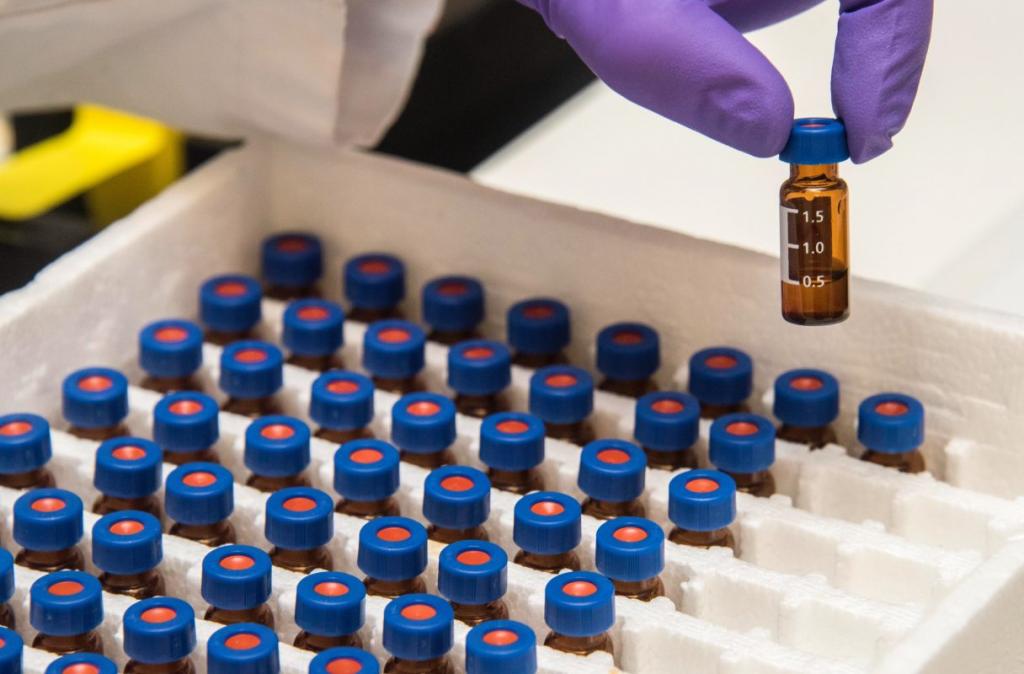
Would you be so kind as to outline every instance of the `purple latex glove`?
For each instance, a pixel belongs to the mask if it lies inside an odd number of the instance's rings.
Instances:
[[[719,141],[756,156],[778,155],[787,141],[794,115],[793,97],[782,75],[741,33],[780,21],[816,5],[822,0],[518,0],[539,12],[552,30],[567,41],[594,72],[612,88],[634,102]],[[930,37],[933,0],[840,0],[840,15],[832,74],[833,109],[846,125],[851,158],[858,164],[887,151],[908,117],[917,90]]]

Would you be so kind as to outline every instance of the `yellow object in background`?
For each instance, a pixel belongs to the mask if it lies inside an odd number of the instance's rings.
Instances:
[[[84,195],[91,219],[98,226],[103,226],[123,216],[161,191],[182,174],[184,164],[182,134],[153,120],[93,105],[84,104],[75,107],[72,125],[63,133],[30,146],[0,162],[0,220],[24,220],[36,217],[79,195]]]

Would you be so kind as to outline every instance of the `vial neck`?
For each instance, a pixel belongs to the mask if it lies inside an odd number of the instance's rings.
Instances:
[[[370,430],[364,427],[351,429],[333,429],[322,427],[315,432],[314,437],[326,440],[340,445],[353,440],[364,439],[374,439],[374,434]]]
[[[501,394],[479,395],[472,395],[457,393],[454,400],[458,412],[465,415],[477,418],[484,418],[493,413],[506,410],[508,407]]]
[[[607,632],[592,636],[570,636],[551,632],[544,641],[544,645],[564,652],[584,656],[595,652],[602,651],[613,653],[612,642]]]
[[[547,437],[554,439],[562,440],[582,446],[595,439],[595,435],[587,419],[578,422],[561,424],[549,422],[545,422],[545,430]]]
[[[307,574],[316,569],[333,570],[333,562],[331,554],[323,546],[305,549],[288,549],[276,547],[272,549],[269,556],[275,566],[302,574]]]
[[[423,453],[411,452],[403,449],[399,451],[401,461],[424,468],[431,470],[446,465],[456,464],[456,461],[448,449],[442,450],[441,452]]]
[[[834,163],[830,164],[805,165],[793,164],[790,165],[790,175],[791,179],[800,180],[832,180],[838,178],[838,164]]]
[[[273,477],[261,476],[253,474],[246,480],[246,485],[254,488],[262,492],[271,493],[283,489],[291,487],[310,487],[310,482],[304,474],[300,473],[295,475],[283,477]]]
[[[734,548],[734,539],[729,529],[725,528],[707,531],[699,531],[687,530],[675,527],[670,532],[668,537],[670,541],[677,544],[703,548],[718,547],[725,547]]]
[[[341,359],[334,354],[318,355],[305,355],[292,353],[287,359],[287,363],[293,365],[309,370],[317,372],[325,372],[332,369],[344,369],[344,365]]]
[[[524,495],[533,491],[543,490],[543,480],[536,469],[530,469],[522,471],[510,471],[494,469],[488,469],[488,475],[493,488],[517,494]]]
[[[59,655],[89,652],[92,653],[103,654],[103,643],[99,634],[93,631],[75,635],[48,635],[40,632],[31,643],[32,647]]]
[[[612,579],[616,594],[622,596],[643,601],[650,601],[657,597],[664,596],[664,586],[660,577],[656,576],[655,577],[639,581],[628,581]]]
[[[163,452],[163,458],[164,462],[176,465],[183,465],[194,462],[206,462],[219,464],[220,462],[216,450],[212,448],[207,448],[198,451],[186,452],[180,452],[165,450]]]
[[[455,619],[467,624],[471,627],[486,621],[507,619],[509,615],[507,607],[501,599],[483,604],[462,604],[454,602],[450,602],[453,610]]]
[[[210,606],[204,615],[204,619],[226,625],[231,625],[241,623],[252,623],[261,624],[272,629],[275,625],[272,611],[265,603],[253,608],[236,610],[224,609]]]
[[[426,586],[424,581],[419,575],[413,578],[397,580],[389,580],[377,579],[370,577],[364,578],[364,583],[367,594],[393,599],[406,594],[419,593],[426,593]]]
[[[683,467],[690,468],[698,468],[698,463],[696,453],[692,447],[673,451],[657,450],[647,447],[642,447],[647,457],[647,464],[649,468],[673,471]]]
[[[51,473],[44,466],[36,469],[20,473],[14,473],[0,474],[0,486],[17,489],[55,487],[55,481]]]
[[[195,525],[176,523],[171,527],[169,533],[212,547],[236,542],[236,536],[233,526],[225,520],[211,524]]]
[[[521,549],[514,558],[515,563],[540,571],[556,574],[565,569],[577,571],[581,568],[578,556],[574,550],[562,553],[548,554],[533,553]]]
[[[645,510],[642,504],[635,500],[616,502],[593,499],[588,497],[584,502],[582,508],[582,513],[600,519],[607,520],[624,516],[641,517],[645,517]]]
[[[128,510],[136,510],[149,513],[160,519],[161,515],[161,507],[157,498],[153,495],[136,498],[124,498],[102,495],[95,502],[93,508],[94,514],[101,515]]]
[[[203,387],[193,375],[187,375],[182,377],[166,377],[146,376],[140,383],[140,387],[160,393],[165,394],[177,391],[190,391],[203,392]]]
[[[395,658],[393,657],[388,660],[384,669],[385,674],[450,674],[454,670],[447,656],[441,656],[443,657],[424,660],[415,660]]]
[[[294,642],[295,647],[314,652],[320,652],[329,648],[342,647],[362,648],[363,644],[362,640],[358,633],[344,635],[330,636],[313,634],[303,630],[297,636]]]
[[[485,541],[489,540],[487,533],[481,526],[465,529],[449,529],[430,525],[428,528],[428,538],[441,543],[448,544],[464,540],[480,540]]]
[[[76,546],[56,551],[45,551],[22,549],[15,558],[16,564],[45,573],[50,573],[63,570],[84,570],[84,560],[81,550]]]
[[[418,376],[397,379],[374,376],[372,379],[376,388],[388,392],[403,395],[426,390]]]
[[[164,583],[162,577],[154,568],[143,573],[122,575],[118,574],[102,573],[99,579],[104,589],[111,593],[129,596],[136,599],[142,599],[164,594]]]
[[[165,663],[143,663],[133,660],[129,660],[125,667],[124,674],[192,674],[196,671],[194,665],[188,657],[183,659]]]
[[[385,499],[372,501],[360,501],[345,499],[339,500],[335,508],[336,512],[363,519],[369,520],[384,516],[396,516],[401,514],[398,504],[391,496]]]

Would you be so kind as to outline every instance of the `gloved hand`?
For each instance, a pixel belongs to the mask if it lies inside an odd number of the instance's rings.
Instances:
[[[793,98],[783,77],[757,49],[742,37],[741,32],[769,25],[810,8],[822,0],[518,0],[539,12],[552,30],[567,41],[598,76],[626,98],[719,141],[756,156],[778,155],[787,141],[794,115]],[[833,112],[845,122],[852,161],[862,163],[890,149],[893,137],[904,125],[917,91],[930,36],[933,0],[840,0],[840,14],[832,73]]]

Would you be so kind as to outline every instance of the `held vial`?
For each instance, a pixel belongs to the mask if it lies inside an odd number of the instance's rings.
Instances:
[[[602,390],[629,397],[638,398],[647,393],[657,390],[657,385],[653,378],[660,365],[660,347],[658,333],[650,326],[640,323],[617,323],[606,327],[598,333],[596,343],[596,365],[604,378],[597,387]]]
[[[45,573],[50,573],[61,570],[84,570],[84,560],[82,552],[78,545],[83,535],[83,505],[79,497],[72,492],[55,488],[34,489],[20,496],[15,503],[13,517],[13,539],[21,548],[15,559],[16,564]]]
[[[334,533],[333,500],[321,490],[308,487],[289,487],[275,492],[266,501],[264,537],[274,546],[269,554],[274,565],[298,573],[307,574],[316,569],[332,570],[333,566],[332,556],[326,547]]]
[[[165,594],[165,582],[158,568],[163,556],[161,522],[151,514],[139,511],[122,511],[105,515],[95,522],[92,531],[92,562],[101,572],[99,579],[105,591],[141,599]]]
[[[560,301],[549,298],[532,298],[517,303],[510,307],[506,315],[507,341],[513,351],[512,363],[529,368],[538,368],[569,363],[564,351],[571,341],[570,314],[569,308]]]
[[[15,588],[14,567],[14,558],[6,549],[0,548],[0,626],[13,630],[15,626],[15,617],[10,601],[13,596]]]
[[[124,670],[125,674],[192,674],[196,671],[190,657],[197,644],[194,612],[191,606],[180,599],[169,597],[156,597],[137,602],[128,608],[123,617],[123,649],[129,659]]]
[[[779,158],[790,164],[790,177],[780,188],[781,268],[782,312],[785,321],[800,325],[828,325],[844,321],[849,314],[848,284],[849,280],[848,199],[847,184],[839,177],[837,164],[849,158],[845,127],[840,120],[826,118],[805,118],[795,120],[787,143]]]
[[[244,464],[251,474],[246,481],[247,485],[264,492],[273,492],[284,488],[310,485],[305,473],[310,461],[310,432],[305,423],[296,418],[280,415],[271,415],[253,421],[247,428],[245,434]]]
[[[839,413],[839,383],[833,376],[821,370],[798,369],[785,372],[777,378],[774,385],[773,413],[782,422],[776,433],[778,439],[805,445],[814,450],[837,442],[837,436],[832,425]]]
[[[203,341],[202,329],[191,321],[170,319],[147,324],[139,333],[139,364],[145,375],[140,384],[142,388],[165,394],[177,391],[202,391],[203,387],[197,375],[203,361],[202,347]]]
[[[405,270],[403,262],[396,257],[382,253],[369,253],[352,258],[346,262],[343,272],[344,295],[351,305],[347,316],[353,320],[369,324],[377,321],[401,317],[400,305],[405,295]]]
[[[701,418],[716,419],[726,414],[749,411],[746,401],[752,392],[753,366],[751,358],[745,352],[729,347],[712,347],[693,354],[689,361],[689,392],[700,402]]]
[[[318,299],[304,299],[290,303],[283,314],[282,342],[289,353],[287,363],[317,372],[323,372],[344,367],[338,351],[343,346],[343,333],[344,313],[340,306],[332,302]]]
[[[421,575],[427,566],[427,534],[425,528],[416,521],[402,517],[381,517],[367,523],[360,529],[357,565],[365,575],[363,581],[367,594],[392,598],[412,593],[422,593],[426,591],[425,583]]]
[[[674,525],[667,538],[674,543],[704,548],[717,547],[735,548],[734,538],[729,528],[736,516],[736,483],[729,475],[715,470],[696,469],[685,472],[673,478],[669,485],[669,518]]]
[[[595,440],[584,447],[580,455],[577,484],[586,497],[582,505],[582,513],[602,520],[625,516],[641,517],[645,516],[645,508],[640,499],[644,491],[646,472],[646,457],[640,448],[630,442],[614,439]]]
[[[363,648],[363,643],[359,633],[365,618],[365,589],[361,581],[351,575],[339,572],[325,571],[311,574],[302,579],[296,587],[295,622],[300,630],[293,643],[296,647],[315,652],[340,647]]]
[[[859,405],[857,434],[859,442],[867,448],[861,458],[866,461],[908,473],[919,473],[926,470],[925,460],[919,449],[924,440],[924,408],[918,400],[910,396],[897,393],[882,393],[867,398]]]
[[[543,463],[545,454],[545,430],[543,422],[533,415],[516,412],[506,412],[492,415],[486,418],[481,425],[479,459],[488,467],[487,474],[493,488],[522,495],[543,489],[543,480],[538,468]]]
[[[244,623],[257,623],[273,629],[275,623],[273,613],[267,603],[271,596],[272,580],[272,565],[268,554],[252,546],[240,545],[227,545],[208,552],[202,561],[201,595],[209,605],[203,619],[229,625]]]
[[[102,589],[97,579],[82,571],[58,571],[41,577],[32,584],[30,591],[30,624],[38,633],[32,643],[32,647],[60,655],[86,652],[103,654],[103,643],[98,631],[103,619]]]
[[[223,410],[252,418],[281,413],[280,403],[275,396],[283,385],[283,361],[281,351],[275,346],[261,341],[237,341],[226,347],[221,353],[219,386],[228,397],[223,406]]]
[[[576,571],[557,575],[548,582],[545,588],[544,619],[551,631],[544,640],[544,645],[564,652],[582,656],[601,651],[613,654],[613,646],[608,630],[615,624],[615,590],[611,580],[597,573],[586,571]]]
[[[488,415],[508,409],[509,405],[504,392],[511,382],[511,357],[507,347],[498,342],[486,340],[470,340],[452,346],[448,352],[447,384],[455,393],[454,402],[459,413],[478,418],[484,418]]]
[[[102,655],[91,653],[78,653],[63,656],[52,661],[47,667],[44,674],[118,674],[117,664]]]
[[[55,486],[55,481],[51,472],[45,467],[52,455],[50,428],[49,423],[43,417],[33,414],[23,413],[0,416],[0,486],[16,489],[42,488]]]
[[[539,369],[531,376],[529,392],[529,411],[544,421],[547,436],[582,446],[594,439],[595,435],[589,420],[593,407],[593,381],[589,373],[580,368],[564,365],[555,365]]]
[[[549,573],[555,574],[565,569],[580,570],[580,561],[575,549],[581,541],[581,508],[576,500],[564,494],[556,492],[535,492],[519,499],[514,508],[513,540],[520,549],[513,561],[518,564]]]
[[[348,647],[338,647],[322,651],[311,660],[308,669],[308,674],[380,674],[380,668],[375,656],[358,648]]]
[[[491,485],[485,474],[475,468],[464,466],[444,466],[431,472],[424,480],[423,515],[430,524],[427,531],[429,539],[442,543],[451,543],[467,539],[488,540],[488,535],[483,526],[490,514],[490,497]]]
[[[202,284],[199,291],[200,320],[205,328],[205,340],[216,345],[225,346],[236,341],[253,339],[254,335],[262,317],[261,310],[262,293],[259,283],[249,276],[232,274],[212,277]]]
[[[694,396],[680,392],[654,392],[642,396],[637,402],[635,410],[634,437],[645,453],[648,467],[658,469],[672,471],[682,468],[697,468],[697,458],[694,447],[699,435],[700,403]]]
[[[134,437],[125,437],[104,441],[97,449],[94,468],[93,484],[100,495],[93,504],[92,511],[99,515],[128,510],[147,512],[160,519],[162,510],[156,494],[163,481],[163,469],[162,450],[154,441]]]
[[[4,627],[0,627],[0,674],[22,674],[23,670],[22,665],[22,660],[24,647],[24,643],[20,635],[11,628]]]
[[[318,284],[323,272],[322,249],[320,240],[312,234],[301,232],[284,232],[264,238],[261,245],[261,275],[264,282],[264,291],[267,297],[285,301],[318,296],[320,292]]]
[[[192,392],[179,392],[170,394],[161,399],[154,408],[153,421],[153,437],[163,450],[163,461],[177,465],[193,462],[220,462],[215,446],[219,436],[219,409],[216,401],[208,395]]]
[[[412,594],[396,598],[385,607],[383,619],[383,647],[391,656],[384,666],[384,674],[454,674],[455,669],[448,655],[454,640],[453,612],[448,603],[436,596],[425,594]]]
[[[664,533],[658,525],[647,519],[635,517],[620,517],[602,524],[596,533],[595,564],[598,571],[612,581],[617,595],[647,601],[664,595],[664,586],[660,576],[664,566]]]
[[[413,323],[402,320],[383,320],[371,325],[364,334],[362,362],[363,368],[370,374],[376,388],[401,395],[426,389],[419,375],[425,365],[425,336],[422,330]]]
[[[468,632],[465,645],[466,657],[465,666],[467,674],[537,674],[536,636],[531,628],[520,622],[509,620],[493,620],[479,624]]]
[[[775,482],[770,470],[775,458],[775,429],[768,419],[754,414],[738,413],[720,417],[711,426],[709,442],[709,461],[718,469],[732,477],[739,491],[756,496],[767,497],[775,493]]]
[[[221,628],[211,635],[207,643],[207,674],[279,674],[280,666],[277,636],[272,629],[260,624],[248,623],[241,623]]]
[[[401,460],[428,469],[456,463],[450,449],[456,438],[456,410],[453,402],[444,396],[434,393],[424,392],[405,395],[396,402],[392,409],[392,420],[391,439],[400,451]]]
[[[341,446],[334,454],[334,489],[340,496],[335,508],[337,512],[368,520],[385,516],[396,516],[400,514],[399,506],[394,497],[400,482],[399,452],[391,444],[378,440],[354,440]]]
[[[128,414],[128,382],[124,375],[113,369],[96,367],[74,371],[64,379],[62,387],[62,405],[63,415],[69,426],[68,432],[77,437],[88,440],[100,441],[131,434],[123,422]]]
[[[374,415],[374,386],[372,381],[363,375],[347,371],[338,370],[324,373],[313,382],[308,416],[320,427],[313,433],[315,437],[340,445],[352,440],[374,438],[373,433],[369,427]]]
[[[438,590],[451,604],[455,619],[472,626],[488,620],[506,619],[510,613],[503,599],[507,589],[507,555],[499,546],[485,541],[465,540],[446,546],[440,553],[438,565]]]
[[[210,463],[191,463],[177,468],[168,475],[165,486],[165,509],[167,516],[173,523],[169,530],[170,534],[186,538],[213,547],[235,542],[236,533],[229,519],[234,507],[233,478],[227,470],[219,465]]]
[[[484,318],[485,310],[485,298],[483,286],[476,278],[465,276],[446,276],[434,279],[425,284],[422,291],[422,312],[423,320],[431,329],[427,339],[450,346],[466,340],[479,338],[478,326]]]

